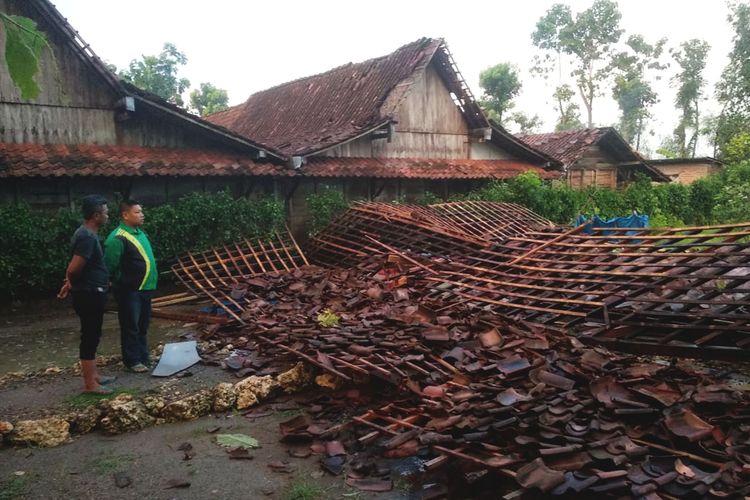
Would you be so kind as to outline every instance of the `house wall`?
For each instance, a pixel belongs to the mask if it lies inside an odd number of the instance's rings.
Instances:
[[[39,14],[33,4],[24,0],[0,0],[0,10],[9,14],[26,16],[36,20],[39,29],[47,35],[52,50],[42,50],[37,78],[41,91],[38,97],[28,102],[22,101],[20,92],[12,81],[5,64],[0,64],[0,141],[14,143],[28,142],[33,143],[72,143],[89,142],[104,144],[114,144],[116,139],[114,115],[112,111],[117,96],[66,41],[65,37]],[[5,30],[0,24],[0,54],[5,52]]]
[[[29,101],[23,101],[19,91],[11,80],[6,64],[0,64],[0,143],[132,145],[150,147],[212,147],[227,149],[215,139],[207,139],[206,134],[173,117],[149,109],[136,101],[136,112],[118,117],[114,109],[120,97],[100,73],[93,68],[89,60],[72,47],[68,37],[46,19],[30,0],[0,0],[0,11],[32,18],[47,36],[51,50],[42,50],[37,78],[41,91],[39,96]],[[3,27],[0,23],[0,54],[5,52],[5,35]]]
[[[479,142],[477,138],[471,138],[463,116],[453,101],[447,88],[433,66],[429,65],[422,74],[417,77],[396,113],[395,133],[389,143],[387,139],[373,139],[368,136],[351,141],[324,152],[324,156],[345,157],[448,158],[501,159],[512,158],[509,154],[491,144]]]
[[[594,145],[587,150],[574,164],[569,167],[566,176],[567,181],[570,186],[574,188],[579,189],[591,186],[613,188],[617,188],[617,167],[609,155],[602,151],[598,145]]]
[[[720,167],[712,163],[686,163],[684,164],[655,165],[656,168],[676,182],[683,184],[688,184],[719,171]]]

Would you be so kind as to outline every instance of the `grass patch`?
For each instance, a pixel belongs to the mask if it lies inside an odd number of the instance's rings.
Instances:
[[[135,396],[139,393],[137,389],[120,388],[118,389],[114,389],[112,393],[104,395],[100,394],[89,394],[81,393],[68,396],[63,400],[65,404],[74,409],[83,409],[97,404],[103,400],[110,400],[122,394],[127,394]]]
[[[134,461],[136,457],[132,454],[123,454],[121,455],[109,455],[97,458],[92,461],[91,466],[95,473],[99,475],[104,475],[116,472],[120,470]]]
[[[296,478],[290,484],[283,497],[286,500],[316,500],[325,498],[326,489],[316,484],[312,483]]]
[[[12,477],[12,478],[0,481],[0,500],[12,500],[26,494],[30,485],[27,477]]]
[[[356,490],[351,490],[351,489],[346,492],[341,495],[344,498],[355,500],[361,500],[365,498],[365,494],[363,492]]]

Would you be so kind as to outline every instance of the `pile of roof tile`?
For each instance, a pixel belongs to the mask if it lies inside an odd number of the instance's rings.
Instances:
[[[355,263],[374,253],[387,253],[395,248],[404,251],[427,257],[461,255],[489,247],[491,242],[537,230],[554,227],[551,222],[520,205],[509,203],[475,202],[446,203],[428,206],[371,202],[360,202],[353,205],[318,234],[311,237],[307,252],[313,262],[336,267]]]
[[[329,374],[337,383],[362,384],[379,380],[399,390],[398,398],[388,395],[351,420],[356,436],[346,442],[348,453],[380,453],[388,458],[419,456],[423,467],[431,472],[452,461],[463,464],[466,481],[492,474],[514,481],[518,489],[557,495],[579,493],[656,497],[660,495],[725,496],[750,494],[750,396],[692,366],[676,361],[651,361],[585,346],[574,338],[505,319],[489,311],[478,311],[469,304],[449,305],[429,295],[429,271],[401,257],[366,259],[352,269],[325,269],[312,266],[237,280],[234,290],[242,289],[249,301],[238,314],[247,326],[214,334],[223,336],[237,348],[269,359],[280,353],[302,359]],[[344,428],[318,429],[303,421],[296,434],[333,437]],[[344,458],[329,459],[325,467],[350,471],[349,482],[364,480]],[[320,313],[334,314],[338,322],[323,324]]]
[[[425,207],[369,203],[354,206],[312,239],[311,261],[327,265],[351,265],[373,253],[392,252],[412,258],[433,270],[431,287],[434,295],[488,308],[505,317],[579,336],[586,341],[633,352],[727,359],[747,359],[750,342],[750,224],[678,228],[614,228],[555,227],[534,213],[515,205],[480,202],[462,202]]]
[[[750,393],[727,380],[728,371],[720,372],[673,359],[641,358],[582,343],[601,332],[640,341],[648,332],[659,349],[690,341],[701,349],[744,349],[747,345],[746,285],[750,248],[744,241],[749,225],[673,229],[597,230],[559,228],[519,206],[476,202],[425,207],[368,203],[355,206],[314,239],[311,256],[340,267],[313,267],[290,236],[272,242],[219,249],[181,259],[175,268],[194,293],[208,295],[235,320],[234,326],[211,329],[213,338],[244,353],[225,364],[242,376],[267,373],[272,359],[300,359],[326,373],[322,386],[383,386],[359,413],[326,429],[321,421],[288,423],[282,433],[332,438],[348,427],[355,433],[343,446],[359,458],[349,461],[339,453],[327,456],[325,470],[348,471],[348,483],[385,489],[382,476],[367,478],[361,456],[416,457],[428,473],[454,461],[467,484],[489,477],[505,478],[509,498],[523,494],[636,496],[645,498],[747,496],[750,492]],[[334,398],[316,406],[316,414],[353,408]]]

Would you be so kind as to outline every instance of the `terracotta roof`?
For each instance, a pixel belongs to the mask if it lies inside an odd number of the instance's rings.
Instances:
[[[527,144],[561,162],[566,166],[570,165],[580,158],[589,147],[595,144],[607,134],[613,130],[608,127],[583,129],[541,134],[519,135],[518,138]]]
[[[555,177],[560,173],[546,171],[532,164],[513,160],[479,160],[459,159],[453,160],[386,158],[348,158],[316,157],[297,170],[267,162],[252,161],[240,154],[184,149],[148,148],[132,146],[11,144],[0,143],[0,178],[19,177],[112,176],[252,176],[363,177],[433,179],[503,179],[512,177],[530,169],[547,178]]]
[[[409,89],[415,73],[423,69],[434,59],[436,68],[451,92],[460,97],[463,104],[462,111],[471,128],[489,127],[488,123],[456,69],[443,40],[423,38],[400,48],[388,55],[358,63],[350,63],[320,74],[299,79],[254,94],[244,103],[207,117],[209,121],[276,149],[288,155],[307,155],[355,137],[389,122]]]
[[[262,175],[295,175],[291,169],[269,163],[254,162],[241,155],[228,153],[212,153],[199,150],[181,149],[148,148],[133,146],[8,144],[0,143],[0,178],[7,177],[118,176],[195,176]]]
[[[514,160],[435,159],[391,158],[313,157],[299,170],[303,175],[321,177],[366,177],[444,179],[507,179],[529,170],[534,171],[544,178],[557,178],[561,173],[557,171],[548,171],[530,163]]]

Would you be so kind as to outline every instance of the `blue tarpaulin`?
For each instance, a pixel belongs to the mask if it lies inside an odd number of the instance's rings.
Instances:
[[[601,219],[597,214],[590,218],[580,214],[576,220],[576,227],[585,224],[584,234],[591,234],[594,227],[599,228],[644,228],[649,226],[649,215],[642,215],[635,214],[625,217],[617,217],[606,220]],[[597,234],[608,235],[616,233],[622,236],[622,232],[610,232],[604,231]],[[638,234],[637,231],[629,231],[625,234],[630,236]]]

